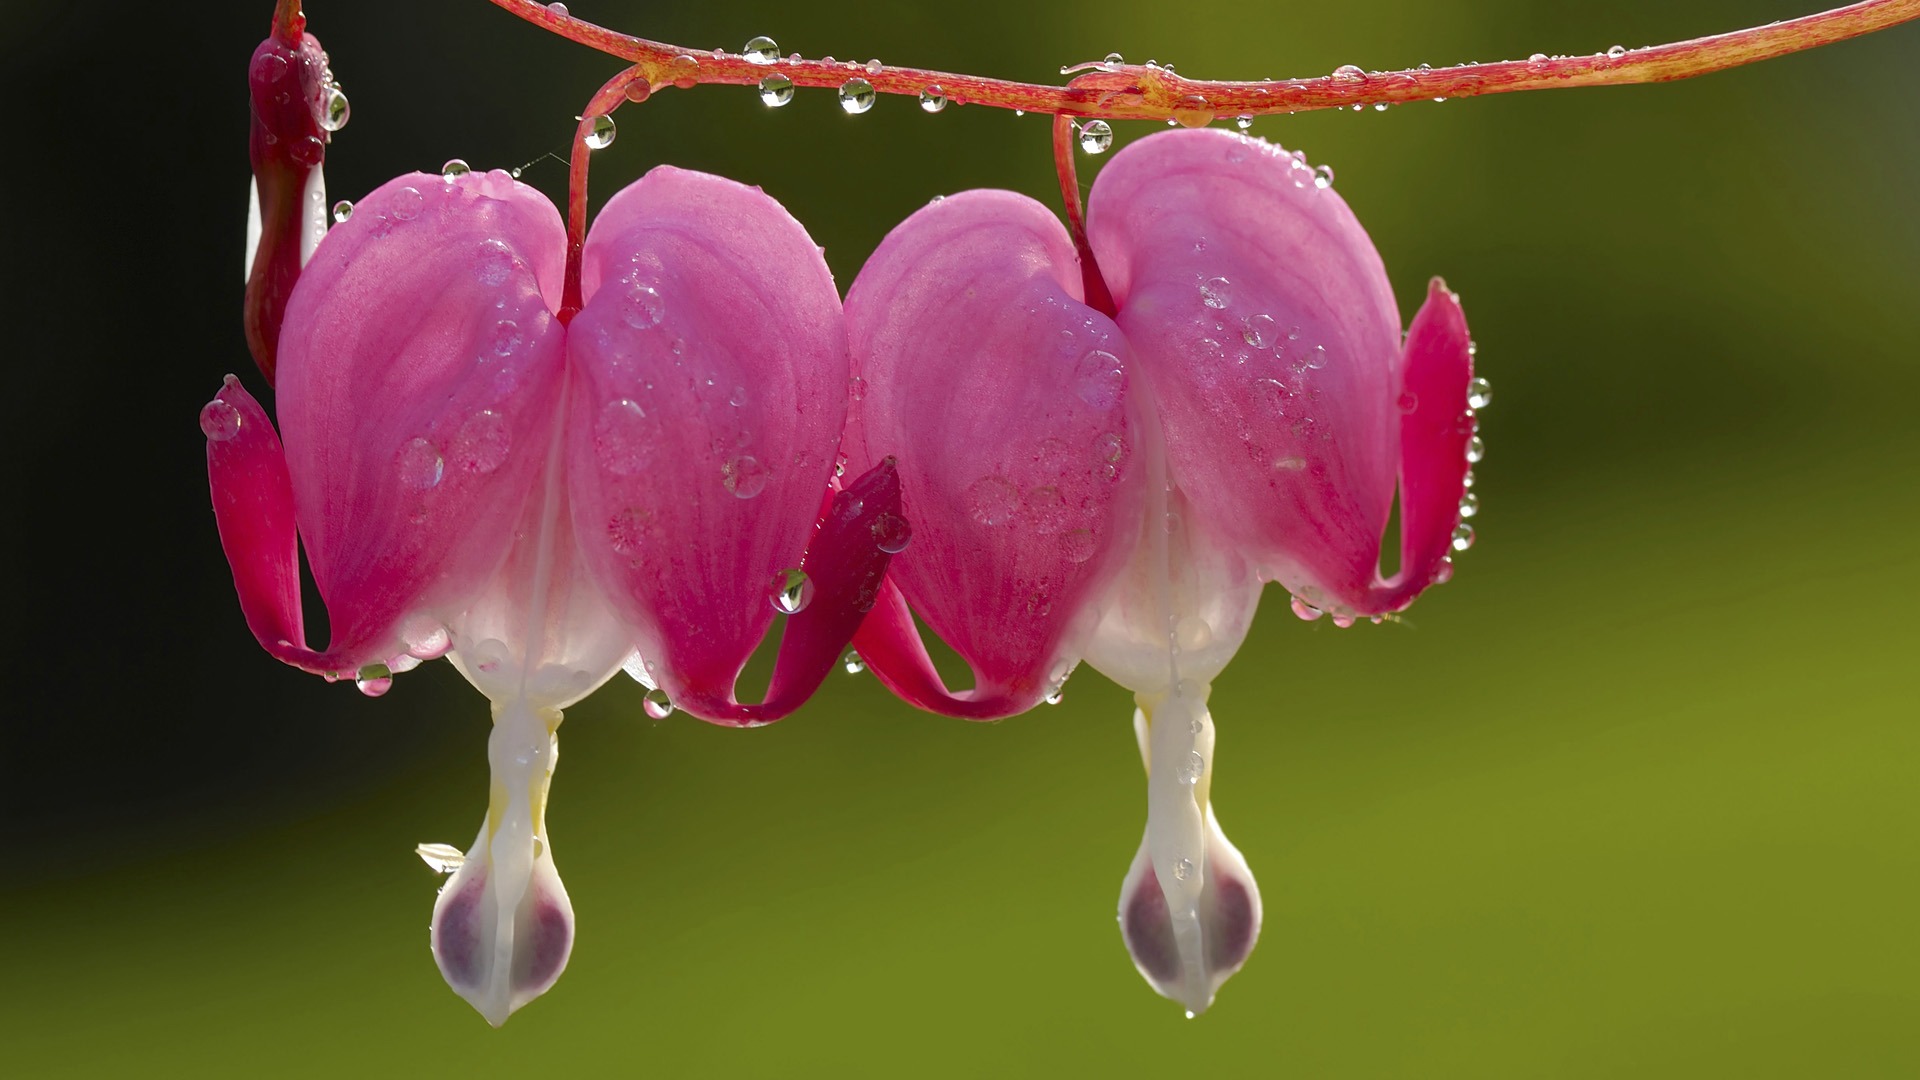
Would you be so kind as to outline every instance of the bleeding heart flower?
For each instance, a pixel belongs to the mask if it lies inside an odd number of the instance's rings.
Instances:
[[[854,641],[874,673],[913,705],[978,719],[1019,713],[1055,692],[1081,658],[1136,693],[1135,727],[1150,779],[1147,832],[1122,886],[1120,927],[1138,968],[1156,990],[1199,1013],[1250,952],[1261,924],[1260,895],[1243,859],[1221,832],[1210,803],[1215,734],[1206,703],[1212,681],[1244,641],[1264,581],[1284,584],[1304,618],[1330,612],[1339,623],[1396,612],[1450,572],[1473,438],[1470,344],[1457,298],[1436,279],[1403,342],[1395,299],[1377,252],[1345,203],[1299,159],[1263,142],[1211,129],[1154,134],[1125,149],[1101,172],[1090,194],[1088,238],[1114,310],[1089,307],[1076,248],[1054,214],[1021,194],[971,191],[926,206],[889,234],[851,287],[846,306],[855,370],[866,389],[852,416],[847,450],[857,465],[895,456],[916,543],[894,563],[884,597]],[[931,667],[907,605],[970,664],[975,687],[950,694]],[[1397,573],[1381,574],[1379,557],[1397,486],[1402,526]]]
[[[572,909],[554,867],[543,816],[563,710],[623,668],[693,715],[728,724],[762,724],[797,708],[833,667],[876,594],[899,532],[897,479],[884,462],[837,495],[833,489],[850,372],[840,301],[822,256],[802,227],[766,194],[719,177],[661,167],[610,199],[585,243],[578,316],[559,316],[567,239],[554,206],[504,173],[400,177],[373,193],[319,245],[293,292],[278,343],[280,440],[261,408],[232,377],[202,414],[217,521],[249,626],[271,654],[291,664],[383,694],[392,674],[444,653],[493,704],[491,805],[465,858],[436,844],[422,852],[457,870],[434,909],[432,948],[446,980],[496,1026],[560,975],[572,943]],[[752,706],[735,701],[734,680],[776,613],[789,613],[768,699]],[[317,652],[304,645],[296,547],[302,540],[332,627],[332,646]]]

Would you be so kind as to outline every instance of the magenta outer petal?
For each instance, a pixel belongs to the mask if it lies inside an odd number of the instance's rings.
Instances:
[[[1100,174],[1089,197],[1089,235],[1163,424],[1172,476],[1195,508],[1247,556],[1294,590],[1346,598],[1364,596],[1375,577],[1380,539],[1391,506],[1398,456],[1399,316],[1379,255],[1343,200],[1288,154],[1263,142],[1213,129],[1158,134],[1125,148]]]
[[[301,271],[302,246],[312,213],[310,183],[323,161],[327,135],[318,120],[325,107],[327,57],[314,35],[302,33],[297,45],[290,45],[275,35],[257,47],[249,64],[251,116],[249,149],[261,216],[261,232],[246,284],[243,320],[249,348],[270,386],[276,378],[276,347],[286,306]]]
[[[933,630],[968,661],[976,678],[971,707],[946,711],[1012,713],[1036,703],[1074,659],[1099,589],[1118,567],[1135,530],[1116,526],[1116,513],[1137,521],[1140,482],[1128,420],[1129,350],[1113,322],[1082,303],[1081,273],[1072,244],[1058,220],[1036,201],[1006,191],[970,191],[925,207],[891,231],[848,291],[848,330],[863,395],[855,405],[847,451],[856,468],[889,455],[897,457],[913,544],[895,559],[889,576]],[[897,640],[883,655],[911,658],[918,646]],[[883,680],[907,681],[876,667]]]
[[[730,702],[735,678],[775,615],[766,590],[776,570],[799,567],[828,486],[845,417],[849,367],[840,299],[819,250],[799,223],[761,191],[714,176],[661,166],[613,197],[593,225],[582,260],[585,307],[569,326],[568,346],[573,372],[568,433],[569,481],[577,540],[618,613],[634,627],[641,653],[675,702]]]
[[[563,375],[563,330],[549,311],[558,299],[565,239],[557,212],[543,196],[499,173],[450,181],[417,172],[389,182],[360,202],[352,218],[331,231],[304,272],[289,304],[280,346],[278,410],[301,533],[334,629],[333,651],[346,660],[382,660],[400,650],[399,623],[414,611],[457,612],[482,588],[509,548],[531,491],[542,473]]]
[[[1400,569],[1393,580],[1376,589],[1375,609],[1392,611],[1404,606],[1435,580],[1450,552],[1453,531],[1458,524],[1468,465],[1465,454],[1473,432],[1473,419],[1468,402],[1468,385],[1472,375],[1471,345],[1465,318],[1456,295],[1437,277],[1430,282],[1428,297],[1411,324],[1405,346],[1406,363],[1401,401],[1413,407],[1401,417],[1402,460],[1400,469],[1402,528]]]
[[[231,375],[208,410],[232,409],[220,414],[228,426],[207,443],[208,470],[216,521],[247,625],[264,647],[285,659],[304,648],[297,540],[292,492],[281,443],[262,407]]]

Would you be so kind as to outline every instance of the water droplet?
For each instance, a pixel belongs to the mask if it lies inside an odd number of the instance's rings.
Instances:
[[[740,499],[751,499],[764,491],[768,481],[768,471],[753,455],[741,455],[726,462],[722,468],[722,481],[727,490]]]
[[[866,669],[866,663],[857,651],[850,651],[842,658],[842,666],[848,675],[857,675],[863,673]]]
[[[1375,112],[1384,112],[1388,110],[1391,104],[1384,102],[1378,102],[1380,103],[1375,103],[1373,107]]]
[[[1618,60],[1624,57],[1627,51],[1626,47],[1616,44],[1607,50],[1606,55],[1611,59]]]
[[[1195,873],[1195,867],[1192,861],[1182,857],[1176,861],[1173,867],[1173,873],[1176,879],[1182,881],[1189,881]],[[1189,1018],[1194,1014],[1188,1013]]]
[[[871,108],[877,98],[872,86],[867,80],[860,78],[846,80],[838,90],[838,98],[841,108],[850,115],[863,114]]]
[[[1466,450],[1466,458],[1469,463],[1477,463],[1484,459],[1485,451],[1485,444],[1481,437],[1474,435],[1468,442]]]
[[[1109,464],[1118,464],[1126,454],[1125,439],[1117,432],[1106,432],[1097,437],[1094,442],[1096,456],[1101,462]]]
[[[452,440],[450,452],[456,467],[477,475],[484,475],[493,472],[505,461],[510,449],[511,437],[504,415],[492,409],[482,409],[466,420]]]
[[[424,437],[416,437],[402,446],[396,456],[396,466],[401,483],[412,490],[423,491],[432,489],[440,483],[444,470],[444,461],[434,444]]]
[[[394,219],[402,221],[410,220],[417,216],[422,208],[424,201],[423,196],[417,188],[410,186],[405,186],[393,195],[391,212]]]
[[[1356,65],[1347,64],[1340,66],[1334,70],[1331,77],[1335,82],[1351,83],[1364,82],[1367,78],[1365,71]]]
[[[1213,640],[1212,625],[1206,620],[1196,616],[1184,616],[1175,625],[1175,640],[1182,651],[1195,651],[1207,647]]]
[[[1204,127],[1213,121],[1215,115],[1205,98],[1198,95],[1189,95],[1184,97],[1174,106],[1172,118],[1177,125],[1189,128]],[[1171,66],[1165,70],[1172,71]]]
[[[237,436],[242,426],[242,417],[237,408],[224,400],[216,398],[203,407],[199,416],[199,423],[204,435],[211,441],[222,442]]]
[[[675,708],[666,692],[656,686],[646,691],[643,700],[643,710],[648,717],[656,721],[664,720],[671,716]]]
[[[1315,345],[1302,362],[1303,368],[1307,370],[1319,370],[1324,369],[1328,361],[1328,354],[1324,345]]]
[[[471,173],[471,168],[464,159],[454,158],[444,162],[441,171],[441,176],[445,182],[452,183]]]
[[[337,132],[346,126],[350,117],[350,102],[344,92],[339,86],[329,83],[324,89],[321,113],[318,123],[322,130],[329,132]]]
[[[615,122],[610,115],[601,114],[591,118],[590,130],[582,138],[584,145],[590,150],[598,150],[605,149],[613,143],[617,134]]]
[[[919,97],[920,109],[929,114],[941,112],[948,105],[948,100],[942,87],[936,84],[928,86],[921,91]]]
[[[769,37],[763,35],[754,37],[747,42],[743,49],[743,55],[749,62],[762,65],[775,63],[779,58],[779,46]]]
[[[1479,511],[1479,498],[1475,493],[1468,491],[1463,496],[1459,505],[1459,515],[1463,518],[1470,518],[1476,516]]]
[[[1095,554],[1097,546],[1094,535],[1089,529],[1077,528],[1063,533],[1060,542],[1063,555],[1071,562],[1078,564],[1087,562]]]
[[[771,577],[766,590],[769,600],[777,612],[789,615],[797,614],[808,606],[814,596],[814,584],[803,570],[796,568],[777,570]]]
[[[688,89],[698,84],[699,66],[696,58],[688,54],[682,54],[675,57],[669,64],[669,70],[672,81],[677,88]]]
[[[1200,282],[1199,290],[1203,304],[1208,308],[1217,310],[1228,308],[1231,297],[1231,285],[1227,278],[1213,277]]]
[[[1118,356],[1098,348],[1083,355],[1076,365],[1074,373],[1074,387],[1076,395],[1090,406],[1103,410],[1112,407],[1118,399],[1124,384],[1124,371]]]
[[[495,355],[502,358],[511,356],[518,348],[523,340],[517,323],[512,319],[498,321],[493,332],[491,349]]]
[[[559,0],[556,0],[548,5],[548,9],[555,15],[563,18],[568,16],[569,10],[567,5]]]
[[[615,551],[625,554],[632,554],[644,549],[649,538],[657,534],[658,529],[654,513],[650,510],[638,507],[629,507],[614,514],[607,524],[609,542]]]
[[[443,843],[423,843],[416,846],[415,852],[433,872],[444,874],[452,874],[461,868],[465,861],[465,855],[459,848]]]
[[[1019,505],[1019,490],[1011,481],[1000,475],[982,477],[967,488],[968,505],[971,517],[976,523],[991,527],[1003,524],[1011,520]]]
[[[1490,383],[1486,378],[1475,377],[1470,382],[1468,388],[1468,405],[1476,410],[1487,407],[1491,400],[1491,388]]]
[[[1249,131],[1253,123],[1253,116],[1245,114],[1235,117],[1235,125],[1238,130],[1242,132]]]
[[[653,458],[659,427],[638,402],[622,398],[610,402],[601,409],[596,426],[596,449],[601,466],[614,475],[633,475],[643,470]]]
[[[911,526],[904,517],[890,513],[882,513],[876,517],[871,527],[871,531],[879,550],[891,554],[898,554],[908,546],[912,533]]]
[[[1293,596],[1291,600],[1291,608],[1295,615],[1305,621],[1313,621],[1321,618],[1324,612],[1320,609],[1309,604],[1298,596]]]
[[[1434,573],[1433,584],[1445,584],[1452,579],[1454,572],[1451,556],[1445,556]]]
[[[1096,119],[1080,124],[1079,144],[1083,152],[1092,155],[1104,154],[1111,146],[1113,137],[1111,126],[1105,121]]]
[[[283,79],[288,74],[289,66],[284,56],[269,52],[259,56],[253,63],[250,70],[250,75],[254,82],[269,86]]]
[[[1272,317],[1264,314],[1248,318],[1243,328],[1242,337],[1247,344],[1257,349],[1266,349],[1277,341],[1278,335],[1276,322]]]
[[[1184,763],[1180,778],[1186,784],[1196,784],[1204,774],[1205,768],[1205,759],[1198,751],[1190,751]]]
[[[388,665],[376,663],[362,666],[356,674],[356,685],[360,692],[369,697],[380,697],[390,690],[392,685],[392,673]]]
[[[759,83],[759,94],[762,101],[767,107],[778,108],[787,104],[794,98],[794,85],[789,77],[783,74],[775,73],[767,76]]]
[[[1475,540],[1475,533],[1471,526],[1463,522],[1455,527],[1452,534],[1451,545],[1454,551],[1465,551],[1472,547]]]
[[[1330,165],[1322,164],[1315,168],[1314,186],[1318,189],[1323,190],[1330,189],[1334,183],[1334,171]]]
[[[884,67],[881,61],[876,58],[872,58],[865,64],[865,69],[869,75],[876,75],[880,74]]]
[[[337,224],[346,222],[351,218],[355,205],[349,200],[342,199],[336,202],[331,209],[332,220]]]
[[[624,87],[624,94],[628,101],[635,103],[640,103],[645,101],[650,97],[652,88],[650,82],[644,78],[636,78]],[[519,175],[516,170],[515,177]]]
[[[1535,66],[1545,65],[1549,58],[1546,54],[1537,52],[1532,54],[1528,58],[1528,64]]]
[[[1069,522],[1068,509],[1064,498],[1056,487],[1048,485],[1034,488],[1027,491],[1022,501],[1022,510],[1026,525],[1039,535],[1052,535],[1061,533]]]
[[[620,311],[623,322],[635,329],[648,329],[661,323],[664,312],[664,303],[657,290],[645,285],[635,284],[629,287],[621,299]]]

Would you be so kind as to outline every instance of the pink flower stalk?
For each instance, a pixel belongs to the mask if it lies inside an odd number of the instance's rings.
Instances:
[[[1451,570],[1474,442],[1470,346],[1458,299],[1437,279],[1406,337],[1380,257],[1345,202],[1299,158],[1265,142],[1213,129],[1150,135],[1118,154],[1092,185],[1087,240],[1098,269],[1085,266],[1057,217],[1029,197],[1002,191],[971,191],[929,204],[891,232],[851,286],[846,306],[855,370],[866,389],[850,420],[848,451],[856,465],[895,457],[916,542],[894,562],[883,598],[854,641],[872,671],[911,704],[976,719],[1017,714],[1056,692],[1081,659],[1136,693],[1135,729],[1150,780],[1147,831],[1121,888],[1120,928],[1138,969],[1155,989],[1198,1014],[1251,951],[1261,923],[1260,895],[1243,858],[1222,833],[1209,799],[1216,739],[1206,703],[1212,682],[1243,642],[1264,582],[1282,583],[1304,618],[1330,613],[1338,623],[1396,613]],[[912,627],[914,611],[969,663],[975,686],[950,694]],[[1380,573],[1381,541],[1397,491],[1402,521],[1397,572]]]
[[[798,707],[832,668],[879,590],[890,554],[905,542],[893,467],[882,462],[842,492],[834,481],[850,368],[840,300],[820,253],[799,223],[758,188],[662,166],[610,199],[583,246],[578,315],[561,307],[568,238],[553,204],[503,173],[400,176],[371,194],[319,244],[291,296],[278,340],[280,433],[233,376],[201,414],[217,521],[248,624],[265,649],[285,662],[383,694],[393,673],[444,654],[492,703],[490,808],[468,852],[423,851],[459,868],[434,907],[432,950],[447,981],[494,1025],[550,986],[567,963],[574,926],[543,818],[563,711],[623,669],[695,716],[735,726],[770,722]],[[760,705],[737,702],[734,681],[779,608],[788,617],[770,692]],[[296,546],[302,543],[327,608],[333,643],[323,652],[304,644]]]

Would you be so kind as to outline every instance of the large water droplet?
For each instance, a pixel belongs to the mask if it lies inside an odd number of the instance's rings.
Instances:
[[[777,612],[789,615],[796,614],[807,608],[814,595],[814,584],[806,573],[798,567],[776,571],[768,583],[766,591],[770,602]]]
[[[967,488],[967,498],[970,515],[976,523],[991,527],[1003,524],[1011,520],[1019,505],[1019,490],[1011,481],[1002,476],[990,475],[977,480]]]
[[[722,481],[726,489],[741,499],[751,499],[764,491],[768,481],[768,471],[753,455],[741,455],[726,462],[722,468]]]
[[[838,98],[841,108],[850,115],[856,115],[864,113],[872,107],[876,98],[876,94],[871,84],[863,77],[846,80],[838,90]]]
[[[908,546],[912,533],[911,526],[904,517],[890,513],[883,513],[876,517],[871,527],[871,531],[879,550],[891,554],[898,554]]]
[[[600,465],[610,473],[623,476],[638,474],[651,462],[657,441],[658,425],[640,404],[630,399],[621,398],[607,403],[600,411],[596,424],[596,449]]]
[[[1464,493],[1459,505],[1459,513],[1462,518],[1470,518],[1476,516],[1479,511],[1479,497],[1474,493],[1469,491]]]
[[[948,99],[942,87],[936,84],[928,86],[921,91],[919,97],[920,108],[929,114],[941,112],[948,105]]]
[[[493,409],[482,409],[467,419],[453,438],[450,450],[454,462],[458,468],[473,474],[484,475],[495,471],[506,459],[510,449],[511,437],[505,416]]]
[[[776,42],[769,37],[763,35],[754,37],[747,42],[743,49],[743,55],[749,62],[762,65],[775,63],[779,58],[779,48]]]
[[[1470,382],[1468,388],[1468,405],[1477,410],[1485,407],[1490,404],[1492,391],[1489,380],[1475,376]]]
[[[483,286],[494,287],[503,284],[511,275],[514,265],[514,256],[508,245],[499,239],[489,238],[481,242],[474,255],[474,273],[476,278]]]
[[[602,114],[592,118],[589,132],[583,138],[584,145],[590,150],[600,150],[609,147],[614,141],[617,134],[617,129],[614,121],[610,115]]]
[[[1475,541],[1475,533],[1471,526],[1463,522],[1454,528],[1451,539],[1451,545],[1454,551],[1465,551],[1472,547]]]
[[[440,483],[444,470],[444,460],[435,445],[425,437],[416,437],[402,446],[396,455],[396,467],[401,484],[413,490],[420,491],[430,490]]]
[[[1276,322],[1270,315],[1256,315],[1249,318],[1243,327],[1242,336],[1246,343],[1256,349],[1266,349],[1278,340],[1278,332]]]
[[[199,415],[199,423],[204,435],[211,441],[222,442],[237,436],[242,426],[242,416],[236,407],[217,397],[204,406]]]
[[[1074,391],[1079,398],[1096,409],[1109,409],[1118,399],[1124,385],[1124,370],[1116,354],[1099,349],[1094,349],[1085,354],[1076,365],[1074,373]]]
[[[1200,284],[1199,291],[1203,305],[1211,309],[1220,310],[1228,307],[1231,299],[1231,285],[1228,279],[1221,277],[1214,277],[1203,280]]]
[[[1298,596],[1293,596],[1291,600],[1291,608],[1295,615],[1305,621],[1313,621],[1321,618],[1324,612],[1320,609],[1309,604]]]
[[[1470,463],[1477,463],[1484,459],[1485,451],[1485,444],[1481,437],[1474,435],[1468,442],[1466,450],[1466,460]]]
[[[390,691],[392,684],[392,673],[388,665],[376,663],[362,666],[356,674],[356,687],[367,697],[379,697]]]
[[[1326,164],[1321,164],[1315,168],[1314,186],[1318,189],[1323,190],[1329,189],[1333,186],[1335,178],[1334,172],[1331,166]]]
[[[843,657],[842,666],[848,675],[857,675],[863,673],[866,669],[866,663],[857,651],[850,651]]]
[[[623,321],[629,326],[636,329],[648,329],[661,323],[664,312],[664,302],[657,290],[645,285],[635,284],[630,286],[621,298],[620,312]]]
[[[643,700],[643,710],[648,717],[657,721],[663,720],[671,716],[675,708],[666,692],[656,686],[646,691]]]
[[[336,202],[331,209],[332,220],[337,224],[346,222],[351,218],[355,205],[349,200],[342,199]]]
[[[766,106],[776,108],[786,105],[794,98],[794,85],[788,76],[776,72],[765,77],[759,84],[759,97]]]
[[[1068,531],[1061,536],[1061,551],[1069,561],[1077,564],[1087,562],[1094,554],[1097,546],[1094,535],[1090,530],[1081,528]]]
[[[1365,71],[1356,65],[1347,64],[1340,66],[1333,71],[1332,78],[1335,82],[1353,83],[1366,81],[1367,77]]]
[[[548,9],[555,15],[563,18],[568,16],[569,12],[568,6],[559,0],[554,0],[548,5]]]
[[[319,125],[322,129],[329,132],[339,131],[347,125],[350,117],[350,102],[342,89],[337,85],[331,83],[325,86]]]
[[[254,82],[264,85],[270,85],[283,79],[289,71],[289,65],[284,57],[275,53],[270,52],[262,54],[255,59],[250,70],[250,76]]]
[[[410,220],[417,216],[423,205],[424,199],[417,187],[405,186],[393,195],[391,212],[394,219],[402,221]]]
[[[1174,108],[1172,118],[1178,125],[1189,128],[1203,127],[1211,123],[1215,115],[1205,98],[1198,95],[1185,96]]]
[[[444,181],[451,183],[471,173],[471,168],[464,159],[454,158],[446,161],[442,166],[441,175]]]
[[[668,65],[671,80],[677,88],[689,89],[698,84],[699,70],[698,60],[691,55],[682,54],[673,58]]]
[[[1081,150],[1090,155],[1104,154],[1111,146],[1113,138],[1112,128],[1106,121],[1095,119],[1080,124],[1079,143]]]

